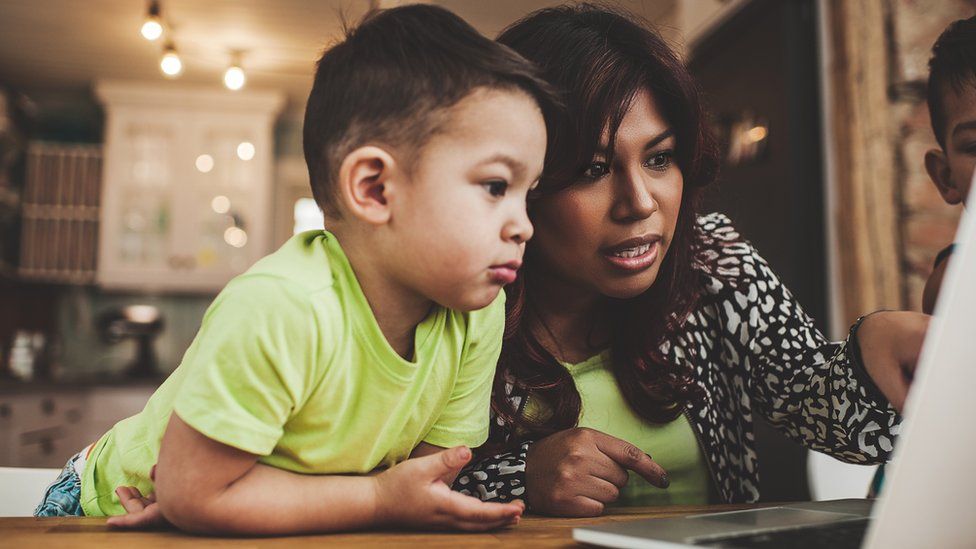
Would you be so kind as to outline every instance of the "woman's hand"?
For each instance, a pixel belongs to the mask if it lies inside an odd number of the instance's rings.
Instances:
[[[527,500],[534,510],[551,515],[580,517],[601,515],[605,505],[616,500],[628,480],[628,469],[636,472],[653,485],[663,489],[670,485],[666,472],[645,453],[631,443],[589,428],[575,428],[558,432],[531,445],[526,458],[526,490]]]
[[[904,311],[882,311],[865,316],[856,334],[861,353],[862,363],[876,385],[898,412],[902,412],[909,387],[912,381],[924,338],[930,319],[926,314]]]
[[[525,507],[521,501],[506,503],[487,503],[451,490],[450,485],[460,470],[471,458],[471,451],[465,447],[455,447],[432,454],[406,460],[372,478],[376,481],[376,524],[402,526],[419,529],[456,529],[468,531],[482,531],[517,524]]]

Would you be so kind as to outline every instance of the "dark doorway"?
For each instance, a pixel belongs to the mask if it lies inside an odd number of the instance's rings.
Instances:
[[[719,183],[707,193],[702,212],[719,211],[727,214],[741,233],[755,245],[821,329],[828,330],[827,270],[825,244],[823,180],[820,120],[817,14],[815,0],[753,0],[691,51],[688,66],[702,88],[716,130],[723,142],[724,158]],[[761,494],[764,501],[809,499],[805,467],[805,451],[757,420],[757,448],[761,468]]]

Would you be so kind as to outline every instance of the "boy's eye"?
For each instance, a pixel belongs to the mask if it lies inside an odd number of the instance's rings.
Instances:
[[[653,170],[663,171],[669,168],[673,161],[673,152],[669,150],[657,153],[653,155],[645,162],[645,166]]]
[[[504,196],[506,192],[508,187],[508,183],[502,180],[493,180],[482,183],[483,187],[494,197],[500,197]]]
[[[609,173],[609,166],[604,162],[592,162],[583,172],[583,177],[590,179],[599,179]]]

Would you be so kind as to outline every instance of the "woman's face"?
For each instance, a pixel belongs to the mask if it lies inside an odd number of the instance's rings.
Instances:
[[[654,283],[673,236],[678,217],[683,189],[682,173],[674,161],[675,138],[648,91],[637,94],[617,132],[612,163],[607,162],[606,146],[609,135],[604,135],[596,156],[578,182],[554,195],[538,199],[532,206],[532,218],[536,235],[530,245],[544,272],[581,291],[616,298],[630,298],[641,294]]]

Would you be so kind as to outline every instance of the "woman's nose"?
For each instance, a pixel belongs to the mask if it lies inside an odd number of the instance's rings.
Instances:
[[[614,206],[613,217],[618,220],[644,219],[648,217],[658,209],[658,205],[642,173],[632,171],[621,175],[619,180],[615,186],[617,195]]]

